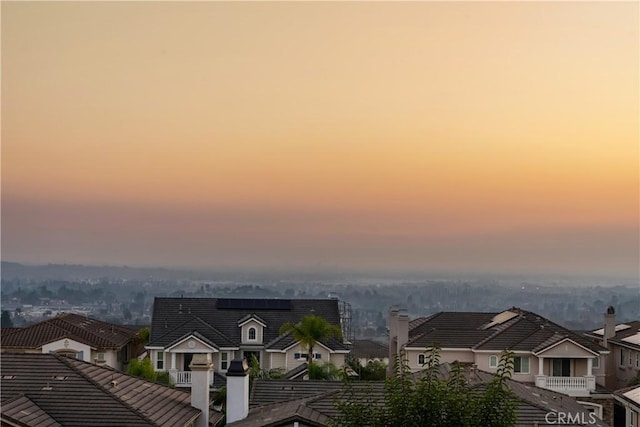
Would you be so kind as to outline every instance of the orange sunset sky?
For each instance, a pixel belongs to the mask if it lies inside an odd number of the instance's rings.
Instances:
[[[100,2],[2,2],[2,260],[22,262],[204,267],[257,267],[407,271],[528,272],[639,277],[639,2],[625,2]]]

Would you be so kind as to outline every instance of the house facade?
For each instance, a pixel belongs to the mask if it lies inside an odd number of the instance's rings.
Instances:
[[[588,338],[608,349],[610,354],[605,358],[602,369],[597,371],[598,379],[602,379],[605,386],[610,389],[616,390],[628,387],[630,382],[640,376],[640,321],[636,321],[621,323],[616,323],[615,316],[615,311],[614,307],[609,307],[604,316],[604,327],[585,334]]]
[[[313,314],[322,317],[331,324],[342,325],[337,299],[297,300],[269,299],[167,298],[155,298],[150,340],[146,347],[156,371],[168,371],[178,386],[190,386],[192,381],[189,365],[196,354],[207,354],[211,362],[213,371],[225,375],[232,360],[242,358],[249,360],[256,359],[263,369],[279,369],[290,371],[307,361],[307,349],[296,342],[291,334],[279,335],[279,329],[285,322],[297,323],[306,315]],[[349,352],[349,344],[339,339],[331,338],[317,344],[314,348],[314,360],[318,362],[331,362],[340,368],[344,365],[346,356]]]
[[[139,341],[137,331],[127,327],[94,319],[82,315],[67,313],[21,328],[12,328],[6,332],[3,328],[0,347],[2,352],[43,353],[54,353],[101,365],[123,370],[131,357],[134,349]]]

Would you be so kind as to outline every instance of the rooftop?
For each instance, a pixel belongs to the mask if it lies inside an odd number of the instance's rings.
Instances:
[[[3,353],[2,358],[1,397],[3,415],[18,420],[28,426],[47,425],[48,417],[65,426],[110,426],[117,425],[140,426],[180,426],[189,424],[200,414],[200,410],[191,407],[188,393],[128,375],[114,369],[52,354],[25,354]],[[16,408],[25,408],[32,418],[23,413]]]

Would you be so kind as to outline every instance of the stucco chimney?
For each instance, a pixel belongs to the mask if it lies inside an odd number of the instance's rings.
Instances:
[[[194,354],[193,358],[189,366],[191,370],[191,406],[201,410],[201,416],[197,418],[194,427],[209,427],[209,415],[210,399],[209,388],[211,376],[211,371],[212,363],[209,354]]]
[[[401,309],[398,314],[397,321],[397,345],[398,351],[401,351],[408,342],[409,336],[409,317],[405,309]]]
[[[389,351],[389,362],[387,370],[388,375],[393,375],[393,367],[398,348],[397,347],[397,318],[399,310],[397,306],[390,306],[388,318],[389,336],[389,341],[388,345]]]
[[[227,394],[226,399],[227,405],[226,422],[231,423],[235,421],[241,420],[247,417],[249,409],[249,367],[245,359],[240,360],[236,360],[231,361],[226,374],[227,378]]]
[[[603,342],[603,344],[606,348],[607,344],[607,340],[615,336],[615,310],[613,306],[609,306],[605,314],[604,319]]]

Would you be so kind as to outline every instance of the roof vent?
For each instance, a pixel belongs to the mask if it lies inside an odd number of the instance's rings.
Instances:
[[[42,391],[51,391],[53,389],[50,385],[48,381],[46,384],[47,385],[42,388]]]
[[[179,304],[179,308],[178,313],[181,314],[182,314],[182,304]]]
[[[110,383],[111,388],[117,388],[118,384],[118,381],[116,380],[112,380]]]

